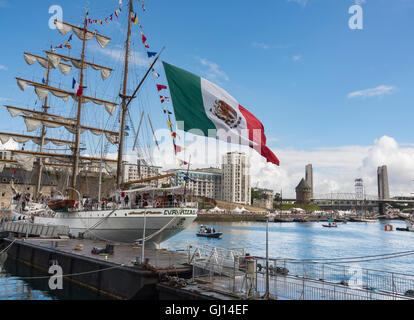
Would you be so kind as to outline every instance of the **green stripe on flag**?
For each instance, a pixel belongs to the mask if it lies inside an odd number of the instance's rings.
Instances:
[[[217,129],[213,123],[206,115],[201,90],[201,78],[189,72],[164,62],[163,63],[165,72],[169,86],[171,96],[175,114],[176,121],[184,121],[184,128],[181,123],[177,123],[180,130],[188,131],[192,129],[199,129],[203,132],[205,136],[208,136],[208,129]]]

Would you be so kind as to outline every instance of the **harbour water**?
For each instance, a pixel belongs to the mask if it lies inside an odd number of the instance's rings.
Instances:
[[[275,223],[269,222],[269,257],[273,258],[314,259],[324,259],[357,257],[387,254],[414,250],[414,232],[395,231],[396,228],[405,228],[405,222],[398,220],[384,220],[375,222],[358,222],[338,223],[338,228],[325,228],[321,226],[326,222],[288,223]],[[266,253],[266,222],[232,222],[210,223],[193,223],[192,227],[163,243],[163,247],[171,249],[185,249],[188,244],[195,247],[207,244],[213,246],[228,248],[245,248],[250,255],[265,257]],[[414,254],[403,257],[365,262],[359,262],[351,264],[345,264],[357,268],[365,268],[409,274],[414,274]],[[194,236],[201,224],[215,227],[216,231],[224,232],[221,239],[202,238]],[[394,231],[383,231],[386,224],[393,224]]]
[[[345,224],[338,222],[338,228],[323,228],[321,223],[316,222],[306,223],[275,223],[269,222],[269,257],[277,258],[311,259],[357,257],[395,253],[413,250],[414,246],[414,232],[384,231],[385,224],[392,224],[394,228],[406,226],[403,221],[394,220],[365,223],[349,222]],[[250,255],[265,257],[266,223],[262,222],[232,222],[200,223],[194,222],[192,226],[162,244],[163,248],[174,250],[186,249],[189,244],[194,247],[206,245],[228,248],[244,248]],[[0,277],[0,300],[9,300],[13,299],[26,300],[90,300],[109,299],[96,292],[68,281],[64,281],[64,290],[49,290],[48,283],[45,279],[28,279],[48,275],[21,263],[8,258]],[[408,274],[414,274],[414,254],[403,257],[345,264],[350,266]],[[212,226],[218,231],[223,232],[222,239],[199,238],[195,235],[201,224]]]
[[[33,268],[21,262],[12,259],[8,259],[0,272],[0,300],[107,300],[112,298],[99,294],[98,292],[76,284],[67,280],[63,281],[62,290],[50,290],[48,284],[48,279],[43,277],[48,277],[51,275]]]

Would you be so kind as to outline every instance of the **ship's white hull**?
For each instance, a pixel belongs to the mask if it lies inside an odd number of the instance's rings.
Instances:
[[[197,209],[193,208],[153,208],[149,209],[119,209],[113,212],[113,210],[91,211],[83,211],[63,213],[58,213],[53,217],[34,216],[34,223],[42,224],[59,225],[68,226],[71,234],[76,237],[93,238],[101,240],[124,243],[133,243],[143,238],[144,228],[145,221],[145,238],[150,237],[146,242],[146,246],[153,247],[158,247],[163,242],[190,226],[197,216]]]

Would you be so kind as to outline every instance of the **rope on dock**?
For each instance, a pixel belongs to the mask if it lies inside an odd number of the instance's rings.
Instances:
[[[0,252],[0,254],[2,254],[8,251],[11,246],[13,245],[16,240],[15,238],[7,247]]]
[[[61,278],[68,277],[77,276],[89,274],[96,273],[109,270],[120,268],[126,266],[125,264],[122,264],[118,266],[109,267],[104,269],[89,271],[78,273],[71,274],[57,275],[52,275],[35,277],[17,277],[18,279],[23,280],[46,279],[50,279],[51,276],[58,278],[63,277]]]

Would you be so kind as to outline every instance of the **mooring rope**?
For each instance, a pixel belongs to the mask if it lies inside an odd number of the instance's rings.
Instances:
[[[122,265],[110,267],[102,269],[89,271],[78,273],[69,274],[55,275],[44,276],[34,277],[23,277],[15,276],[19,279],[24,280],[45,279],[49,279],[52,277],[57,277],[55,278],[62,277],[67,277],[84,275],[89,274],[96,273],[109,270],[120,268],[126,266],[126,264],[120,264]]]
[[[123,244],[133,244],[142,241],[147,241],[151,239],[166,229],[178,216],[174,216],[168,223],[159,230],[148,236],[143,239],[144,238],[138,239],[137,239],[132,242],[115,241],[103,238],[104,237],[99,236],[95,233],[92,230],[88,229],[86,231],[90,233],[97,238],[101,240],[109,242],[113,242]],[[87,228],[86,224],[83,221],[83,219],[79,219],[81,220],[83,225]],[[107,216],[103,218],[105,218],[109,216],[110,215]],[[92,227],[90,228],[93,228],[96,224]],[[114,209],[113,213],[115,211]],[[99,220],[98,223],[100,222]]]
[[[0,254],[4,254],[3,253],[8,251],[11,246],[13,245],[16,240],[15,238],[7,247],[0,252]]]

